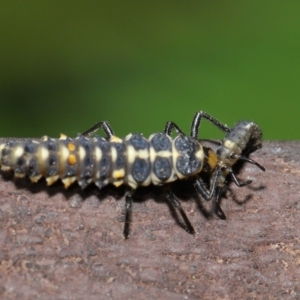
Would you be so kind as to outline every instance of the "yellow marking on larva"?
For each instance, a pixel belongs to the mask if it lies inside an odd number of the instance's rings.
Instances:
[[[71,143],[68,143],[67,147],[69,151],[74,151],[76,149],[76,145],[75,144],[70,142]]]
[[[24,151],[24,148],[21,146],[16,146],[14,150],[13,155],[14,158],[18,158],[23,155]]]
[[[12,168],[9,166],[2,165],[1,168],[2,171],[10,171]]]
[[[157,157],[161,157],[168,158],[172,156],[172,150],[167,150],[156,152],[154,148],[152,147],[149,148],[153,151],[153,154],[151,156],[154,154],[154,160]]]
[[[136,189],[138,185],[137,182],[136,182],[131,174],[128,174],[127,177],[127,183],[132,189]]]
[[[44,141],[48,141],[49,139],[49,137],[45,135],[45,136],[42,137],[43,142]]]
[[[122,185],[123,184],[123,180],[121,180],[113,182],[113,185],[116,187],[118,187]]]
[[[111,147],[111,160],[114,164],[116,162],[117,158],[117,151],[115,147]]]
[[[60,149],[59,153],[60,161],[61,170],[62,172],[65,167],[66,161],[68,160],[69,156],[69,152],[66,146],[62,144],[60,144]]]
[[[66,135],[61,133],[60,136],[59,140],[66,140],[67,138],[67,136]]]
[[[77,181],[78,185],[81,186],[83,185],[83,181]],[[92,179],[90,179],[86,181],[89,185],[92,181]]]
[[[5,147],[5,144],[0,144],[0,165],[1,165],[2,151]]]
[[[236,145],[237,144],[229,140],[227,140],[224,142],[224,146],[229,149],[231,149],[235,147]]]
[[[59,179],[59,175],[52,175],[54,176],[47,177],[46,180],[48,186],[52,185],[54,183]]]
[[[97,163],[100,162],[100,161],[102,157],[102,152],[100,148],[99,147],[95,147],[94,152],[95,156],[95,160]]]
[[[133,164],[137,158],[145,159],[145,160],[149,159],[149,153],[148,149],[140,150],[136,151],[132,145],[127,145],[127,154],[128,164]]]
[[[150,147],[149,150],[150,158],[150,162],[151,160],[152,164],[157,156],[157,154],[153,147]]]
[[[209,150],[208,155],[208,159],[207,161],[210,167],[213,169],[217,166],[218,162],[218,158],[215,153],[211,150]]]
[[[138,157],[142,159],[149,159],[149,153],[148,149],[143,149],[145,150],[140,150],[137,152],[138,154],[137,158]]]
[[[77,160],[76,162],[76,156],[72,154],[70,156],[69,154],[68,160],[69,164],[73,165],[76,164]]]
[[[109,141],[112,142],[118,143],[122,143],[123,142],[122,139],[113,135],[110,139]]]
[[[21,178],[25,177],[25,174],[23,173],[14,173],[15,178]]]
[[[35,183],[39,181],[42,177],[42,176],[40,173],[39,175],[33,176],[30,177],[31,182],[34,182]]]
[[[168,158],[172,156],[172,152],[168,150],[163,151],[157,152],[158,156]]]
[[[229,149],[233,151],[238,154],[242,154],[240,153],[242,152],[239,146],[235,143],[229,140],[227,140],[224,142],[224,146]]]
[[[40,160],[40,161],[45,162],[47,159],[48,161],[49,155],[49,150],[46,148],[42,146],[39,149],[39,153],[38,153]]]
[[[72,183],[76,181],[76,177],[75,176],[73,177],[67,177],[63,179],[62,180],[63,183],[65,188],[67,189]]]
[[[86,151],[85,151],[84,147],[80,146],[79,149],[78,153],[80,161],[83,161],[86,155]]]
[[[132,145],[127,145],[127,156],[128,164],[133,164],[136,158],[137,154],[137,152]]]
[[[205,155],[204,151],[201,145],[199,149],[195,154],[195,156],[198,157],[201,163],[201,170],[204,162],[205,156]]]
[[[37,155],[38,163],[40,167],[40,173],[43,174],[44,174],[46,170],[46,166],[48,161],[49,155],[49,150],[42,144],[40,144],[37,149]]]
[[[112,173],[112,177],[117,180],[123,178],[124,178],[125,174],[125,173],[124,169],[121,169],[117,170]]]

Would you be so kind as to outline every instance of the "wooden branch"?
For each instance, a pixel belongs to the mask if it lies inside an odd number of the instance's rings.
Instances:
[[[60,184],[47,188],[44,182],[32,184],[26,180],[14,181],[10,178],[0,179],[0,299],[32,299],[38,297],[44,299],[108,299],[207,299],[300,298],[300,189],[300,142],[265,142],[263,148],[250,156],[266,168],[265,174],[252,164],[244,164],[238,176],[242,179],[250,178],[254,181],[249,187],[237,188],[233,183],[221,205],[228,218],[225,222],[214,217],[206,219],[197,202],[205,204],[203,199],[183,199],[182,204],[196,230],[197,235],[190,235],[182,228],[180,220],[176,219],[162,196],[144,196],[133,204],[130,239],[123,241],[122,236],[124,199],[112,189],[107,189],[103,193],[92,187],[82,193],[76,185],[65,191]]]

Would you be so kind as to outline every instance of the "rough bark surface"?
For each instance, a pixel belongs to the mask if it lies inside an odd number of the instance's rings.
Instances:
[[[254,181],[250,186],[239,188],[232,184],[221,204],[228,220],[221,220],[213,216],[207,219],[204,212],[211,209],[203,199],[195,199],[195,193],[186,198],[177,193],[183,206],[198,234],[190,235],[184,230],[181,222],[161,195],[150,189],[151,193],[140,196],[133,204],[129,240],[122,240],[124,199],[111,188],[100,193],[94,186],[82,193],[76,185],[65,191],[59,183],[48,188],[44,182],[32,184],[25,180],[17,181],[2,175],[0,182],[0,298],[5,299],[192,299],[300,299],[300,142],[264,142],[264,148],[250,155],[267,169],[265,173],[248,163],[241,167],[238,177],[242,179],[250,178]]]

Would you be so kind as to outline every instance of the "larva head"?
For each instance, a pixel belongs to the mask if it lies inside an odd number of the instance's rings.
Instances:
[[[260,128],[256,123],[249,121],[239,121],[235,126],[226,136],[223,143],[225,147],[229,148],[237,154],[241,154],[243,150],[252,148],[262,144],[262,132]]]
[[[261,147],[262,141],[262,132],[260,128],[256,123],[249,121],[239,121],[236,125],[226,136],[223,141],[221,146],[216,150],[216,152],[220,161],[220,165],[227,167],[231,167],[235,164],[237,160],[242,158],[244,154],[251,152]]]

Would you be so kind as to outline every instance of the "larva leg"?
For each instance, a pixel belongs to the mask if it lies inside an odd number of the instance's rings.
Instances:
[[[168,121],[166,124],[164,131],[164,133],[169,134],[167,135],[171,136],[173,129],[176,133],[180,134],[183,134],[184,136],[184,133],[182,131],[174,122]]]
[[[229,172],[233,180],[238,187],[243,187],[252,183],[252,180],[248,180],[244,182],[240,182],[235,175],[231,169],[230,170]]]
[[[130,220],[132,204],[133,199],[132,196],[133,192],[131,191],[127,191],[125,197],[125,218],[123,231],[123,235],[124,239],[127,239],[129,234],[129,230]]]
[[[110,139],[114,134],[112,129],[109,124],[105,121],[104,121],[96,124],[92,127],[80,135],[87,137],[89,137],[93,135],[98,129],[102,128],[105,133],[107,137],[107,139]]]
[[[265,168],[261,165],[255,161],[247,157],[240,155],[242,156],[238,156],[238,159],[241,160],[242,160],[255,165],[260,169],[263,171],[265,171]]]
[[[197,192],[207,201],[211,200],[211,199],[214,195],[217,188],[217,186],[218,180],[221,174],[222,169],[220,168],[218,168],[214,171],[210,186],[210,189],[208,189],[206,185],[202,180],[201,178],[197,178],[193,183],[194,186]]]
[[[216,202],[215,205],[216,205],[215,209],[217,216],[221,219],[225,220],[226,218],[226,216],[222,209],[221,210],[220,203],[221,195],[223,191],[223,188],[218,188],[215,202]]]
[[[165,194],[167,198],[175,208],[180,214],[184,221],[186,226],[186,231],[189,233],[194,234],[195,232],[195,231],[189,220],[184,211],[179,201],[175,195],[172,191],[166,191],[166,194]]]
[[[194,181],[194,186],[197,192],[201,195],[202,195],[205,200],[209,201],[215,194],[216,192],[215,201],[215,211],[217,215],[220,219],[226,219],[226,216],[220,206],[220,198],[225,186],[221,187],[218,187],[217,184],[218,177],[221,173],[221,169],[219,167],[219,172],[215,172],[213,176],[214,176],[211,188],[212,189],[208,190],[205,184],[200,178]]]
[[[190,136],[196,139],[198,138],[198,133],[200,126],[201,120],[202,118],[206,119],[221,130],[225,132],[229,132],[232,130],[225,124],[220,122],[216,119],[214,118],[210,115],[204,112],[200,111],[195,114],[192,124],[191,129]]]

